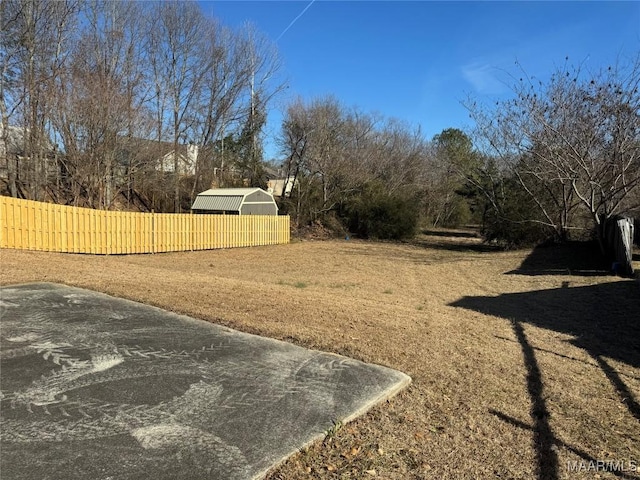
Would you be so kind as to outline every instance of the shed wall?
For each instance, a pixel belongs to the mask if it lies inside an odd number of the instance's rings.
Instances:
[[[246,202],[273,202],[273,200],[272,196],[265,192],[261,191],[258,190],[246,196],[245,201]]]
[[[241,215],[277,215],[277,206],[273,203],[259,203],[253,204],[245,202],[241,209]]]

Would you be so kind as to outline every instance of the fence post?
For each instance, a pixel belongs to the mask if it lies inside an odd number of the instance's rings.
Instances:
[[[156,242],[157,242],[155,230],[156,226],[155,225],[155,212],[152,208],[151,215],[151,253],[156,253]]]

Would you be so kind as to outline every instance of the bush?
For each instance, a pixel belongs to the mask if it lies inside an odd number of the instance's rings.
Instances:
[[[508,248],[515,248],[535,245],[553,240],[555,235],[553,229],[541,223],[542,218],[538,209],[531,197],[513,180],[506,180],[502,186],[503,196],[497,202],[497,209],[487,205],[483,219],[482,234],[486,241],[494,241]]]
[[[343,217],[350,231],[364,238],[385,239],[400,239],[414,237],[418,221],[418,211],[415,200],[409,196],[388,194],[380,183],[373,183],[365,186],[359,195],[353,197],[343,206]]]

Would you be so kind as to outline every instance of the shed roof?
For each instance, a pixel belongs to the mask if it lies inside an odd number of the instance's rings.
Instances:
[[[224,188],[210,189],[202,192],[197,195],[199,196],[245,196],[261,189],[257,187],[252,188]]]
[[[203,210],[226,211],[239,211],[243,201],[243,196],[204,195],[201,194],[196,197],[191,208],[194,210]]]
[[[271,194],[257,187],[255,188],[232,188],[210,189],[198,194],[191,208],[193,210],[230,211],[240,211],[243,204],[249,196],[257,192],[261,192],[270,199],[268,201],[248,202],[254,204],[258,203],[263,204],[276,204]]]

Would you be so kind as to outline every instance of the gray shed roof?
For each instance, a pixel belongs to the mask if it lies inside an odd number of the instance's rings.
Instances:
[[[277,214],[277,205],[271,194],[259,188],[222,188],[220,189],[212,189],[199,193],[192,206],[192,210],[225,211],[236,211],[241,212],[243,209],[243,204],[260,205],[273,205],[269,209],[273,211],[273,214]],[[244,213],[248,213],[249,207],[244,208]],[[255,210],[255,206],[251,209]]]
[[[199,194],[192,205],[192,209],[197,210],[234,211],[240,209],[243,200],[242,196],[208,195]]]
[[[262,190],[255,186],[254,188],[220,188],[210,189],[202,192],[197,195],[199,196],[245,196],[254,192]]]

